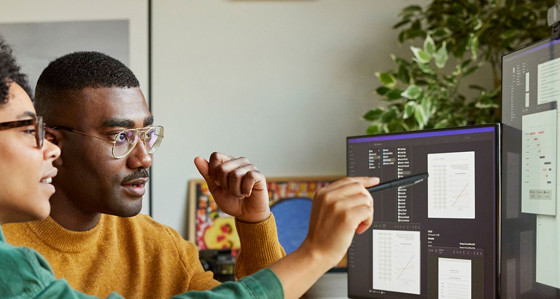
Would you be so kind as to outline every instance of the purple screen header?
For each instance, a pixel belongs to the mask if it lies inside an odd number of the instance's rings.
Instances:
[[[560,42],[560,40],[553,40],[544,43],[541,45],[536,46],[538,45],[531,46],[524,48],[512,53],[504,55],[503,58],[503,62],[507,61],[526,55],[544,48],[550,47],[554,45],[555,44]]]
[[[482,127],[478,128],[459,128],[447,130],[435,131],[420,132],[400,133],[393,135],[372,136],[358,137],[348,137],[348,143],[357,143],[390,140],[406,139],[419,138],[440,136],[444,136],[466,134],[480,133],[489,132],[495,132],[495,127]]]

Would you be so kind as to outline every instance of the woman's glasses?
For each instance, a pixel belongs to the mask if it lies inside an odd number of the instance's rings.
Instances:
[[[164,128],[161,126],[156,126],[134,129],[127,129],[113,135],[115,139],[111,141],[101,137],[92,135],[68,127],[60,126],[52,127],[53,130],[64,130],[76,133],[90,137],[100,139],[113,144],[112,153],[113,156],[118,159],[123,158],[130,154],[140,140],[143,141],[148,153],[152,154],[159,148],[164,136]]]
[[[14,121],[0,123],[0,130],[4,130],[21,127],[34,125],[35,129],[34,134],[35,136],[37,148],[42,148],[44,137],[45,139],[45,125],[41,116],[38,116],[34,119],[30,119]]]

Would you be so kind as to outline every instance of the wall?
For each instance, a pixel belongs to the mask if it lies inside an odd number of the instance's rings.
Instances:
[[[393,68],[389,53],[400,53],[408,56],[409,50],[398,46],[396,32],[392,27],[401,8],[414,3],[424,4],[428,1],[392,0],[243,1],[239,0],[160,0],[152,2],[152,104],[156,122],[165,125],[165,140],[154,158],[153,175],[153,214],[156,220],[178,229],[185,237],[187,181],[200,177],[192,161],[197,154],[207,157],[215,150],[235,156],[247,156],[266,176],[344,175],[346,171],[345,150],[345,136],[363,135],[368,124],[360,118],[370,107],[378,105],[373,91],[379,84],[373,73]]]

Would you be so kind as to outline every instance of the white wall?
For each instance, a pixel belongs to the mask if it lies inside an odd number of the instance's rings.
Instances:
[[[394,0],[296,0],[292,1],[190,0],[153,0],[152,55],[152,106],[156,122],[165,125],[165,140],[154,158],[153,177],[153,214],[156,220],[173,227],[185,235],[187,181],[200,177],[192,161],[196,155],[209,156],[214,150],[237,156],[246,156],[268,176],[345,175],[345,139],[348,135],[364,135],[367,123],[360,118],[371,107],[377,105],[374,90],[379,84],[373,73],[393,68],[389,53],[409,53],[407,48],[398,48],[395,30],[390,27],[397,22],[398,12],[405,6],[415,3],[424,4],[428,1]]]
[[[130,67],[138,78],[145,93],[148,93],[148,65],[146,61],[148,56],[148,1],[128,0],[83,0],[78,2],[70,0],[51,0],[47,1],[39,0],[0,0],[0,23],[11,24],[24,23],[90,21],[125,20],[129,21],[129,29]],[[56,48],[77,47],[78,42],[73,40],[66,45],[60,45]],[[112,47],[105,45],[101,45],[91,50],[103,51],[103,47]],[[29,38],[41,39],[41,36],[33,36],[33,32],[29,32]],[[18,61],[26,71],[25,65],[28,61]],[[46,66],[53,57],[43,57],[47,60]],[[85,50],[81,48],[76,49],[73,48],[69,50]],[[34,45],[31,41],[27,46]],[[108,38],[106,42],[113,41]],[[108,34],[110,38],[113,34]],[[8,39],[8,43],[12,42]]]

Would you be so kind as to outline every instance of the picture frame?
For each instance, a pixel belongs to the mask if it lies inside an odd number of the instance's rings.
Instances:
[[[269,195],[271,210],[275,218],[280,242],[287,254],[298,248],[307,233],[312,199],[316,191],[343,176],[309,176],[307,177],[273,177],[267,178],[267,187]],[[235,226],[235,218],[219,210],[218,206],[214,201],[206,183],[203,179],[190,179],[188,186],[188,239],[196,244],[199,250],[231,250],[231,255],[236,256],[240,247],[240,243]],[[331,270],[337,272],[346,270],[346,256],[336,267]]]

